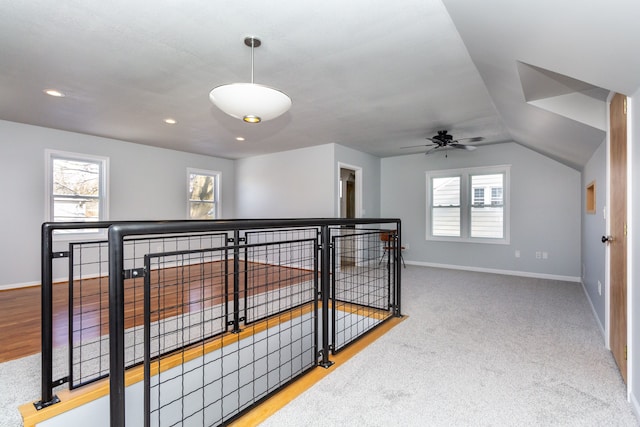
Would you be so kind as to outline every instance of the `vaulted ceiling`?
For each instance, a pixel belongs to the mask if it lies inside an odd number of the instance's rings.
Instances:
[[[0,119],[32,124],[219,157],[238,158],[334,142],[382,157],[420,152],[402,147],[422,144],[439,129],[448,129],[457,138],[484,136],[486,142],[514,141],[580,170],[606,136],[606,99],[610,91],[633,95],[640,87],[640,3],[630,0],[492,0],[304,1],[186,1],[8,0],[0,4]],[[262,44],[255,52],[255,81],[284,91],[293,99],[293,107],[281,117],[258,124],[246,124],[223,113],[211,104],[207,95],[213,87],[227,83],[250,81],[250,50],[242,41],[248,35],[260,37]],[[51,87],[66,93],[64,98],[48,97],[42,91]],[[167,116],[178,120],[173,126],[162,122]]]

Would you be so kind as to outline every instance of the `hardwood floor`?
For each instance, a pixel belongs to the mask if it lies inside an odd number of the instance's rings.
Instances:
[[[1,291],[0,294],[0,362],[4,362],[40,352],[41,345],[40,294],[40,286]],[[54,299],[53,303],[54,315],[54,345],[65,344],[67,334],[67,284],[54,285]]]
[[[179,268],[166,268],[153,272],[156,276],[152,282],[152,307],[156,307],[162,318],[219,304],[224,300],[224,278],[233,272],[233,264],[230,260],[226,271],[222,261]],[[0,291],[0,363],[41,352],[40,286]],[[82,334],[83,339],[108,333],[108,278],[83,279],[80,283],[74,283],[73,300],[73,315],[74,334]],[[313,271],[255,263],[248,263],[247,296],[313,279]],[[68,316],[69,287],[67,283],[60,283],[53,286],[53,347],[68,344]],[[143,279],[125,280],[125,328],[143,325]],[[244,283],[244,274],[240,273],[240,284]],[[246,295],[242,290],[237,297],[242,298]],[[232,291],[227,299],[234,300]],[[244,272],[244,263],[239,266]],[[162,285],[153,287],[153,282]]]

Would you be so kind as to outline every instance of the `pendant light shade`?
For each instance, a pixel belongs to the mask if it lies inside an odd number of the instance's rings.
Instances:
[[[248,123],[257,123],[275,118],[283,114],[290,109],[292,103],[290,98],[284,93],[276,89],[266,86],[253,83],[253,54],[254,48],[260,46],[261,43],[259,39],[252,37],[246,37],[244,43],[252,49],[251,58],[251,83],[236,83],[219,86],[213,89],[209,95],[211,102],[227,114],[231,116],[242,120]]]
[[[258,84],[250,83],[235,83],[221,86],[215,88],[211,91],[209,96],[211,101],[220,109],[231,116],[248,122],[257,122],[269,120],[277,117],[288,111],[291,106],[291,100],[287,95],[282,92],[272,88]],[[259,119],[255,121],[250,120],[251,117]]]

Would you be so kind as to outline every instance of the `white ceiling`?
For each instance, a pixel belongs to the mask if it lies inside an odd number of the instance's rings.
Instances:
[[[539,99],[534,106],[524,92],[552,97],[573,92],[590,96],[601,106],[609,89],[630,95],[640,87],[640,2],[632,0],[395,0],[329,0],[311,3],[292,0],[268,1],[190,1],[4,0],[0,6],[0,119],[37,125],[226,158],[238,158],[334,142],[382,157],[419,152],[400,148],[425,143],[438,129],[449,129],[456,138],[483,136],[488,142],[515,141],[580,170],[605,137],[603,131],[555,108],[551,113]],[[208,93],[215,85],[250,81],[250,50],[242,41],[248,34],[260,37],[263,45],[255,51],[255,82],[279,88],[293,99],[292,109],[282,117],[253,126],[225,115],[209,102]],[[51,87],[67,93],[65,98],[51,98],[42,92]],[[168,116],[179,122],[173,127],[162,122]],[[236,136],[246,137],[246,142],[235,141]]]

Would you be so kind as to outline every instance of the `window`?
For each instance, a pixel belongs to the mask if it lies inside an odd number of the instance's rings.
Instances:
[[[220,207],[219,198],[219,190],[220,172],[209,171],[193,169],[188,169],[187,173],[188,177],[187,181],[188,201],[188,217],[191,219],[215,219],[219,218]]]
[[[494,205],[499,205],[499,206],[503,205],[503,188],[502,186],[500,187],[495,187],[491,189],[491,204]]]
[[[474,191],[473,198],[473,205],[483,205],[484,203],[484,188],[474,188],[473,191]]]
[[[427,240],[435,240],[509,244],[509,221],[508,194],[510,166],[491,167],[428,172],[426,181],[427,191]]]
[[[432,229],[433,236],[460,236],[461,231],[460,226],[460,176],[451,176],[453,177],[433,178],[432,182],[433,194],[432,205],[431,209],[432,213]]]
[[[48,221],[59,222],[89,222],[102,221],[108,218],[107,180],[108,158],[48,150],[45,152],[46,162],[45,166],[46,176],[46,217]]]

